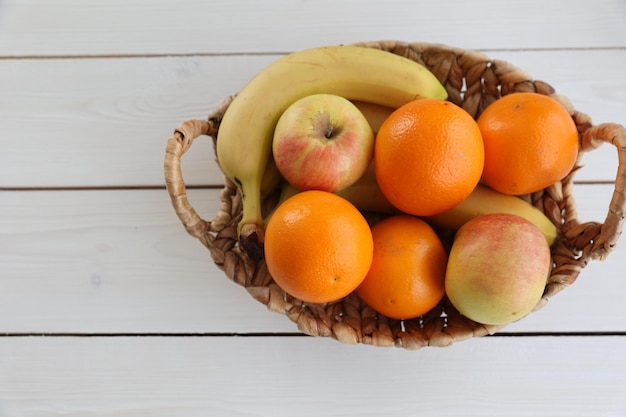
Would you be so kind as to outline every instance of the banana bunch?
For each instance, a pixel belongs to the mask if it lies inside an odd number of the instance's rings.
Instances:
[[[370,48],[353,46],[331,46],[310,49],[290,54],[274,62],[257,74],[234,98],[223,117],[217,139],[217,157],[224,174],[238,186],[242,195],[243,212],[238,229],[241,247],[255,260],[261,259],[264,227],[268,218],[263,218],[262,201],[283,183],[278,204],[300,191],[283,180],[273,160],[272,145],[275,126],[283,112],[294,102],[308,95],[322,93],[340,95],[352,101],[366,117],[374,133],[395,109],[417,98],[429,98],[446,99],[447,91],[429,70],[412,60],[387,52]],[[451,229],[457,229],[472,218],[485,214],[498,212],[516,214],[534,223],[544,234],[550,245],[557,239],[557,228],[542,212],[520,198],[499,193],[483,185],[479,184],[468,198],[458,206],[444,213],[424,219],[435,225]],[[351,202],[362,211],[395,214],[400,212],[385,198],[377,183],[372,163],[365,173],[356,183],[336,193]]]
[[[271,155],[273,133],[278,120],[286,108],[297,100],[311,94],[322,93],[339,95],[351,100],[385,106],[394,109],[418,98],[432,98],[445,99],[448,93],[434,75],[425,67],[407,58],[388,52],[371,48],[355,46],[330,46],[307,49],[287,55],[261,70],[234,98],[222,119],[217,139],[216,151],[219,164],[225,175],[239,187],[243,197],[243,214],[238,229],[241,245],[254,259],[260,255],[253,248],[263,242],[264,223],[261,208],[262,188],[270,187],[279,177]]]

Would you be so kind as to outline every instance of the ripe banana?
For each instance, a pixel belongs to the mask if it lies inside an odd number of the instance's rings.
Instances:
[[[262,233],[263,221],[261,211],[260,184],[271,154],[271,145],[274,129],[279,117],[289,105],[298,99],[314,93],[327,93],[340,95],[349,99],[370,102],[396,108],[417,98],[424,97],[446,99],[447,91],[428,69],[409,59],[381,50],[357,46],[330,46],[308,49],[288,55],[274,62],[257,74],[235,97],[224,114],[217,139],[217,156],[221,169],[241,190],[243,197],[243,214],[239,227],[240,236],[244,234],[243,225],[253,226],[245,234]],[[262,235],[253,238],[262,241]]]
[[[391,204],[384,195],[377,184],[374,167],[374,162],[372,162],[362,177],[350,186],[335,193],[349,201],[360,210],[391,214],[401,212]]]
[[[263,200],[275,191],[278,187],[283,178],[275,163],[273,158],[271,156],[262,175],[260,186],[261,191],[260,194],[261,200]]]
[[[375,212],[385,214],[395,214],[400,213],[385,197],[377,184],[372,162],[368,168],[364,175],[352,185],[342,190],[335,193],[337,195],[349,201],[358,209],[362,211]],[[282,186],[280,196],[278,200],[277,207],[289,198],[301,191],[291,184],[286,181]],[[265,218],[265,222],[269,221],[272,212]]]
[[[337,195],[349,201],[358,209],[362,211],[368,211],[389,214],[395,214],[400,212],[385,198],[376,181],[373,163],[371,163],[363,176],[352,185],[335,193]],[[300,192],[296,187],[286,181],[282,186],[280,196],[277,206],[290,197]]]
[[[396,109],[391,107],[386,106],[368,102],[353,100],[353,104],[361,111],[368,121],[372,130],[375,135],[382,124],[391,114]]]
[[[518,215],[530,221],[541,230],[550,246],[555,242],[558,234],[556,226],[539,210],[527,202],[517,197],[500,193],[482,184],[478,184],[469,197],[457,206],[443,213],[433,216],[422,218],[434,225],[453,230],[457,230],[464,224],[470,220],[481,215],[492,213],[506,213]],[[371,165],[367,172],[354,185],[335,193],[351,202],[360,210],[388,214],[399,214],[400,212],[385,198],[376,181],[374,172]],[[300,191],[286,182],[282,189],[279,204]]]
[[[554,243],[558,235],[558,231],[555,225],[538,209],[527,202],[517,197],[500,193],[482,184],[478,184],[469,197],[455,207],[448,211],[441,214],[423,218],[427,221],[439,226],[455,230],[468,221],[478,216],[491,213],[504,213],[515,214],[524,218],[530,221],[542,231],[550,246]]]

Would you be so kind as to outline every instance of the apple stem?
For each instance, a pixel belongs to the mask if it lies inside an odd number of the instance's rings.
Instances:
[[[333,134],[333,127],[332,125],[328,125],[325,131],[325,133],[324,135],[326,139],[331,139]]]

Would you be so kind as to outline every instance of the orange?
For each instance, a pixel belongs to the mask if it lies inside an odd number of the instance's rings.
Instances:
[[[565,177],[575,165],[578,152],[578,134],[576,125],[565,107],[556,100],[544,94],[521,92],[506,95],[491,103],[479,117],[477,121],[483,137],[485,148],[485,165],[483,175],[484,182],[492,188],[502,193],[516,195],[526,194],[541,190]]]
[[[372,228],[374,244],[374,255],[371,267],[366,277],[355,292],[373,309],[388,317],[398,319],[409,319],[425,314],[437,305],[444,296],[445,288],[444,282],[447,263],[447,254],[441,241],[436,233],[425,221],[410,215],[401,214],[389,217],[375,224]]]
[[[383,123],[376,137],[374,158],[376,177],[381,190],[391,204],[403,212],[420,216],[428,216],[438,214],[452,208],[464,200],[473,190],[479,181],[483,170],[484,150],[480,131],[475,121],[465,110],[450,102],[433,99],[418,99],[402,106],[394,111]]]
[[[370,227],[363,215],[350,202],[332,193],[316,190],[312,190],[299,193],[289,198],[279,205],[271,217],[266,228],[264,246],[266,263],[269,272],[278,286],[291,295],[305,302],[314,303],[324,303],[338,300],[354,291],[357,286],[362,282],[370,267],[373,255],[373,241]]]

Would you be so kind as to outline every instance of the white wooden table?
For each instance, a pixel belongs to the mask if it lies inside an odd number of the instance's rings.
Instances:
[[[313,46],[385,39],[436,42],[483,51],[491,57],[507,60],[552,85],[597,122],[626,123],[626,4],[625,0],[430,1],[373,1],[133,0],[114,2],[106,0],[0,0],[0,367],[0,417],[65,416],[414,416],[626,416],[626,390],[626,240],[603,262],[592,262],[575,282],[541,309],[497,335],[419,351],[343,345],[333,340],[301,336],[287,318],[268,311],[216,269],[203,246],[186,234],[174,213],[164,187],[163,162],[166,140],[182,120],[205,117],[227,96],[239,90],[260,69],[284,53]],[[604,220],[617,166],[616,150],[607,145],[588,155],[577,179],[576,194],[581,220]],[[192,204],[208,220],[217,210],[221,179],[209,140],[198,140],[182,162]]]

